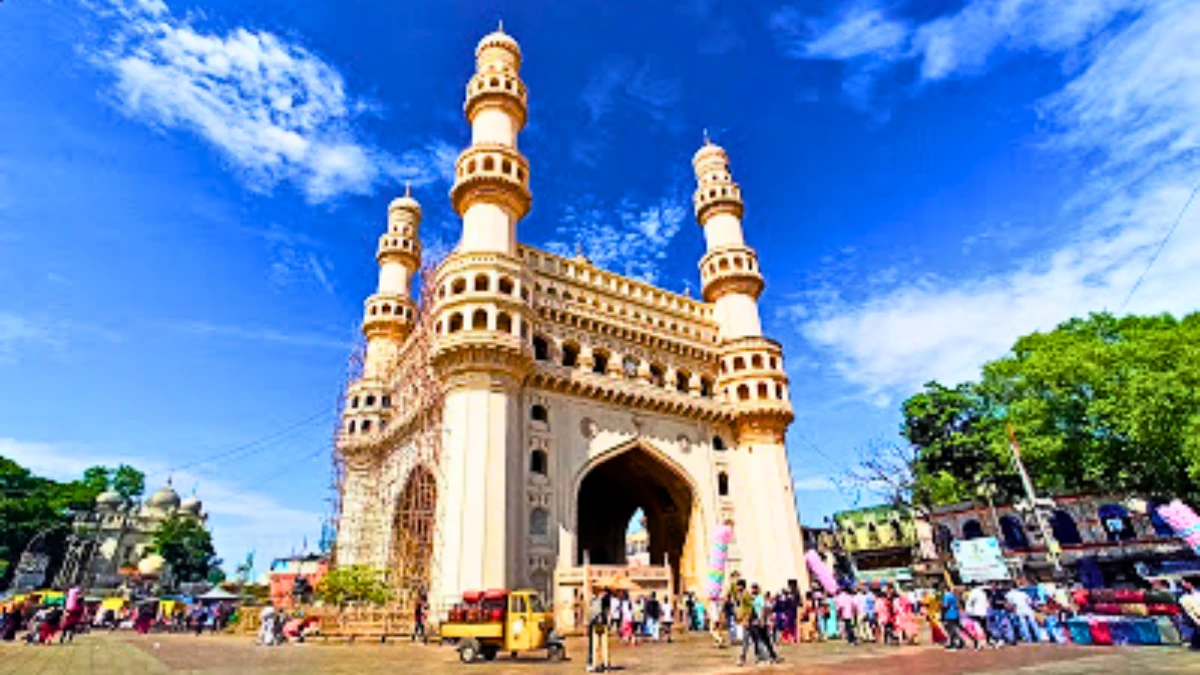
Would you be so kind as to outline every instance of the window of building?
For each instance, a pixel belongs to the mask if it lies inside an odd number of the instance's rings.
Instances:
[[[1133,528],[1127,509],[1123,505],[1109,503],[1099,507],[1098,515],[1109,542],[1114,542],[1132,540],[1136,538],[1136,532]]]
[[[534,536],[547,536],[549,532],[549,512],[542,508],[534,508],[530,515],[530,534]]]
[[[449,323],[448,332],[452,334],[460,331],[463,327],[463,315],[460,313],[455,313],[450,317]]]
[[[609,356],[605,351],[596,351],[593,355],[593,366],[592,371],[596,374],[605,374],[607,370]]]
[[[1060,509],[1053,512],[1051,519],[1051,527],[1054,537],[1060,544],[1067,545],[1077,545],[1082,543],[1082,539],[1076,523],[1073,517],[1065,510]]]
[[[512,333],[512,318],[508,313],[502,312],[497,315],[497,331],[508,333]]]
[[[490,285],[490,281],[487,275],[481,274],[476,277],[474,283],[474,290],[480,292],[489,290]]]
[[[985,536],[982,526],[978,520],[970,519],[965,522],[962,527],[963,534],[963,538],[968,540],[982,538]]]
[[[539,475],[547,475],[548,469],[547,465],[548,461],[547,453],[543,450],[539,449],[534,449],[530,455],[530,472]]]
[[[727,473],[723,471],[718,473],[718,492],[719,496],[729,496],[729,482]]]
[[[562,365],[566,367],[574,367],[578,365],[579,346],[569,343],[563,345],[562,352]]]
[[[1024,527],[1020,520],[1015,516],[1008,514],[999,519],[1001,529],[1005,547],[1014,550],[1024,550],[1030,547],[1029,540]]]
[[[548,422],[548,410],[544,405],[536,404],[531,407],[531,418],[533,421]]]
[[[714,450],[718,451],[722,451],[726,450],[726,446],[723,440],[720,436],[714,436],[712,440],[712,446]]]
[[[545,361],[549,359],[549,346],[547,340],[538,334],[533,337],[533,346],[535,359],[541,361]]]

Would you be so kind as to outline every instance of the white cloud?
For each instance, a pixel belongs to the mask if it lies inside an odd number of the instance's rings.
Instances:
[[[311,202],[326,202],[345,194],[367,194],[387,179],[422,183],[446,179],[442,143],[436,141],[396,158],[365,139],[355,123],[376,111],[373,105],[348,93],[346,83],[339,70],[302,46],[268,32],[238,27],[219,34],[196,27],[194,17],[175,18],[160,0],[113,1],[115,10],[99,14],[118,23],[113,39],[93,57],[96,64],[114,77],[114,94],[120,109],[130,116],[167,129],[185,129],[198,134],[221,153],[253,189],[268,190],[283,180],[297,185]]]
[[[1200,30],[1200,4],[1162,1],[1088,46],[1088,58],[1064,89],[1042,101],[1040,108],[1050,126],[1044,145],[1047,152],[1078,158],[1085,186],[1066,200],[1058,222],[1046,226],[1072,233],[1063,246],[1014,263],[1010,271],[983,276],[952,279],[931,270],[855,296],[821,287],[796,314],[804,337],[831,356],[838,371],[873,397],[888,393],[907,394],[931,378],[953,382],[977,377],[981,363],[1004,355],[1016,337],[1033,330],[1048,330],[1067,318],[1101,310],[1187,313],[1200,307],[1200,208],[1192,207],[1127,308],[1124,301],[1200,178]],[[1056,49],[1093,34],[1121,3],[1094,3],[1070,2],[1055,10],[1065,23],[1052,33],[1022,36],[1020,44]],[[939,63],[956,65],[924,68],[943,74],[979,61],[964,57],[957,48]],[[954,44],[971,42],[969,28]],[[1007,3],[1028,10],[1024,3]]]
[[[604,209],[593,196],[569,202],[563,209],[555,235],[557,239],[544,244],[548,250],[563,256],[574,256],[579,249],[597,266],[652,283],[656,282],[667,255],[669,244],[689,214],[682,197],[671,195],[650,203],[640,203],[628,198],[615,209]]]
[[[70,357],[68,336],[76,340],[119,342],[123,339],[119,333],[98,325],[81,323],[55,317],[18,314],[0,310],[0,366],[15,364],[34,347],[48,349],[55,358],[66,359]]]
[[[879,8],[862,5],[851,5],[831,22],[805,18],[794,8],[783,8],[771,16],[770,26],[782,40],[784,48],[791,56],[798,58],[826,58],[840,60],[850,59],[866,55],[894,57],[903,52],[909,39],[910,28],[905,22],[891,19]]]
[[[581,101],[588,114],[589,124],[576,135],[572,142],[572,157],[585,164],[596,166],[600,154],[609,142],[607,120],[619,111],[629,111],[633,114],[646,116],[653,123],[664,127],[674,134],[681,129],[676,113],[681,94],[681,85],[678,79],[655,77],[648,62],[638,65],[631,59],[619,58],[607,61],[593,71],[581,94]]]
[[[347,352],[354,347],[351,339],[341,340],[327,335],[300,333],[287,333],[265,328],[257,328],[217,324],[200,321],[186,321],[169,324],[169,328],[182,333],[206,337],[220,337],[239,340],[278,344],[300,347],[310,347],[339,350]]]
[[[259,553],[258,566],[269,563],[269,557],[286,554],[306,538],[314,547],[320,530],[321,514],[288,507],[270,497],[229,481],[225,474],[196,471],[179,471],[172,474],[173,484],[179,493],[187,495],[192,485],[197,485],[196,496],[202,500],[212,528],[215,547],[229,569],[241,561],[247,552],[254,550]],[[86,468],[96,465],[115,466],[125,462],[147,473],[147,492],[151,493],[160,486],[167,469],[159,459],[105,451],[79,444],[23,441],[11,438],[0,438],[0,456],[7,457],[38,474],[58,480],[78,479]],[[310,463],[302,459],[288,468]]]

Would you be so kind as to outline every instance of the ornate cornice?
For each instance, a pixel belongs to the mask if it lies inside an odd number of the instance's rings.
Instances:
[[[452,206],[461,217],[474,204],[479,202],[499,204],[514,212],[516,219],[524,218],[531,206],[532,197],[529,187],[529,168],[527,160],[515,149],[505,145],[492,143],[476,143],[462,152],[456,163],[456,181],[451,191]]]
[[[547,363],[537,363],[535,369],[528,375],[527,385],[541,389],[609,403],[615,405],[687,418],[708,423],[730,423],[733,419],[730,407],[717,400],[694,396],[645,382],[589,372]]]

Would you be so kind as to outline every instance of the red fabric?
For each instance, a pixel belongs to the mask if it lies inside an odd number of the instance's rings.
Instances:
[[[1150,604],[1147,608],[1150,615],[1159,616],[1173,616],[1179,614],[1180,609],[1177,605],[1169,604]]]
[[[484,599],[493,600],[507,598],[508,594],[508,590],[504,589],[489,589],[484,594]]]
[[[1135,589],[1117,589],[1114,592],[1116,602],[1123,603],[1141,603],[1145,602],[1145,595],[1143,591]]]
[[[1111,632],[1107,622],[1103,621],[1094,621],[1089,621],[1089,628],[1092,638],[1093,645],[1113,645],[1113,640]]]
[[[1072,593],[1072,600],[1077,607],[1082,607],[1089,604],[1089,593],[1087,589],[1081,589],[1075,589]]]
[[[1091,606],[1091,612],[1096,614],[1109,615],[1119,615],[1122,613],[1122,609],[1121,605],[1114,603],[1102,603]]]
[[[465,603],[472,604],[477,603],[483,597],[483,593],[481,591],[471,590],[463,591],[463,600]]]

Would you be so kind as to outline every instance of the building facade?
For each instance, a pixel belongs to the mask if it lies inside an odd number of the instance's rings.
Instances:
[[[114,491],[106,490],[98,495],[94,510],[76,515],[65,560],[54,581],[55,588],[65,588],[76,585],[96,589],[108,589],[120,587],[139,575],[158,575],[162,570],[161,558],[149,553],[155,532],[163,521],[173,517],[193,520],[203,525],[208,521],[201,501],[193,496],[182,500],[169,481],[143,502],[127,501]]]
[[[514,38],[499,30],[480,40],[464,106],[473,142],[458,158],[451,201],[462,220],[462,237],[451,254],[427,274],[420,308],[412,282],[422,263],[419,205],[408,193],[389,204],[388,229],[379,241],[379,290],[366,301],[364,325],[367,346],[362,373],[348,388],[338,447],[344,465],[336,554],[336,564],[366,564],[425,578],[435,608],[472,588],[530,586],[551,594],[557,580],[582,566],[626,565],[625,537],[631,517],[640,507],[646,516],[649,563],[668,568],[677,590],[700,590],[714,530],[725,520],[735,524],[729,564],[744,577],[778,589],[791,580],[808,585],[784,435],[793,418],[781,347],[762,333],[757,302],[765,284],[755,253],[742,234],[743,199],[725,150],[706,141],[692,159],[697,181],[693,207],[708,248],[699,265],[704,299],[691,299],[598,268],[582,255],[570,259],[518,243],[517,226],[530,209],[533,170],[517,143],[526,120],[528,94],[520,75],[522,53]],[[409,361],[426,358],[438,392],[422,387]]]

